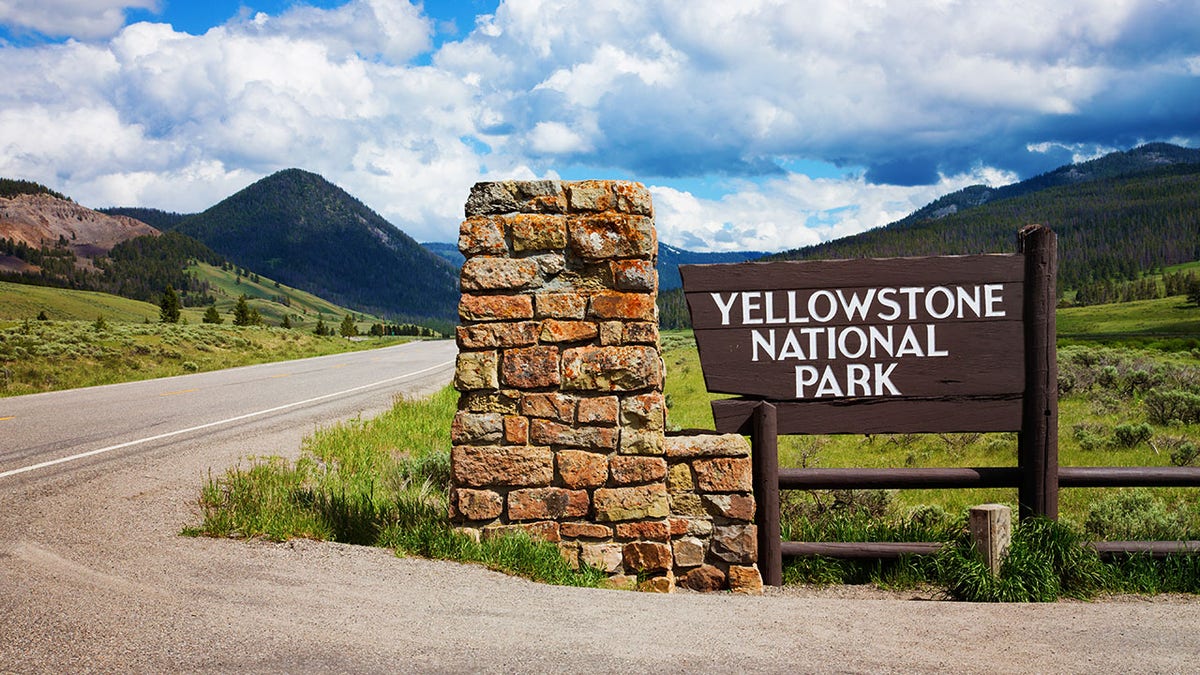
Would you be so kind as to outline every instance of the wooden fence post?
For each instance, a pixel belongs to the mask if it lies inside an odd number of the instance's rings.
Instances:
[[[782,566],[779,481],[776,406],[764,400],[755,407],[752,426],[753,490],[757,502],[756,517],[759,569],[765,585],[782,586]]]
[[[1057,443],[1058,423],[1055,297],[1055,286],[1057,267],[1056,234],[1041,225],[1029,225],[1019,232],[1019,248],[1025,259],[1024,309],[1025,337],[1025,387],[1023,396],[1022,423],[1018,447],[1018,463],[1021,473],[1018,499],[1020,517],[1043,516],[1054,519],[1058,517],[1058,450]]]

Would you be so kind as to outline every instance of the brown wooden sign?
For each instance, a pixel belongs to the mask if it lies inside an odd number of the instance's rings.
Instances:
[[[986,424],[1014,430],[1020,427],[1020,397],[1025,387],[1023,314],[1024,260],[1017,254],[859,260],[797,261],[680,267],[708,390],[782,402],[839,403],[824,416],[828,422],[808,433],[864,432],[864,419],[847,404],[940,400],[940,405],[924,406],[934,418],[947,415],[947,402],[981,396],[1008,403],[1000,422],[992,416]],[[911,406],[875,406],[872,410],[883,413],[921,414]],[[841,427],[829,416],[845,418]]]
[[[1019,231],[1019,254],[680,266],[708,390],[744,396],[711,402],[717,431],[751,435],[760,568],[766,584],[781,584],[780,489],[1017,486],[1020,514],[1056,517],[1058,481],[1057,444],[1057,377],[1054,310],[1057,258],[1055,234],[1038,224]],[[946,470],[778,469],[777,434],[862,433],[933,433],[957,431],[1018,431],[1018,466]],[[878,545],[842,544],[857,553],[908,552],[926,544]],[[788,542],[792,554],[813,552],[811,545]]]

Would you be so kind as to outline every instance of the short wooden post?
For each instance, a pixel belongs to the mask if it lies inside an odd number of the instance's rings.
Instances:
[[[756,518],[759,569],[765,585],[782,586],[782,563],[780,521],[780,508],[776,405],[763,401],[756,406],[752,425],[753,489],[756,502]]]
[[[1002,563],[1011,543],[1011,509],[1007,506],[999,504],[986,504],[969,509],[969,528],[972,542],[983,558],[993,576],[999,576]]]
[[[1020,517],[1041,516],[1056,519],[1058,515],[1058,423],[1055,297],[1055,286],[1057,266],[1055,233],[1041,225],[1029,225],[1019,232],[1019,248],[1025,258],[1024,289],[1025,359],[1025,387],[1023,396],[1022,425],[1018,445],[1018,464],[1021,474],[1018,498]]]

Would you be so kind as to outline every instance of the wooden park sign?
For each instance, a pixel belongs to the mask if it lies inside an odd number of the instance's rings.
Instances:
[[[770,559],[778,556],[778,487],[810,486],[913,487],[1019,486],[1021,513],[1057,517],[1057,377],[1054,318],[1056,259],[1055,235],[1036,224],[1019,233],[1019,253],[859,260],[796,261],[681,266],[680,270],[708,391],[742,395],[712,403],[717,431],[752,435],[760,516],[760,561],[766,583],[777,583]],[[775,434],[948,433],[949,432],[1020,431],[1018,469],[777,470]]]

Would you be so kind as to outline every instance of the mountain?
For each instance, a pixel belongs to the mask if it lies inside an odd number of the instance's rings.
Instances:
[[[1077,184],[1107,178],[1113,178],[1151,171],[1170,166],[1200,164],[1200,150],[1185,148],[1165,143],[1150,143],[1125,151],[1114,152],[1099,158],[1080,163],[1065,165],[1047,173],[1010,185],[994,188],[982,185],[973,185],[943,196],[894,224],[910,224],[943,217],[990,202],[1017,197],[1054,187]]]
[[[682,287],[678,266],[684,264],[736,263],[760,258],[767,254],[763,252],[744,251],[736,252],[717,252],[713,253],[688,251],[660,242],[658,256],[657,269],[659,273],[659,283],[660,291],[667,291]]]
[[[441,242],[424,242],[420,245],[451,263],[456,269],[460,269],[465,261],[465,257],[459,250],[457,244]]]
[[[1059,237],[1059,288],[1067,289],[1102,280],[1134,279],[1143,271],[1200,259],[1200,151],[1155,144],[1075,165],[1069,165],[1030,180],[987,192],[973,187],[942,198],[910,216],[885,227],[813,246],[771,255],[765,259],[861,258],[1015,251],[1015,232],[1028,223],[1041,223],[1053,229]]]
[[[352,196],[315,173],[290,168],[264,178],[205,211],[179,220],[174,229],[201,241],[236,264],[339,304],[378,314],[412,319],[429,318],[455,320],[458,297],[456,271],[451,264],[423,247]]]

